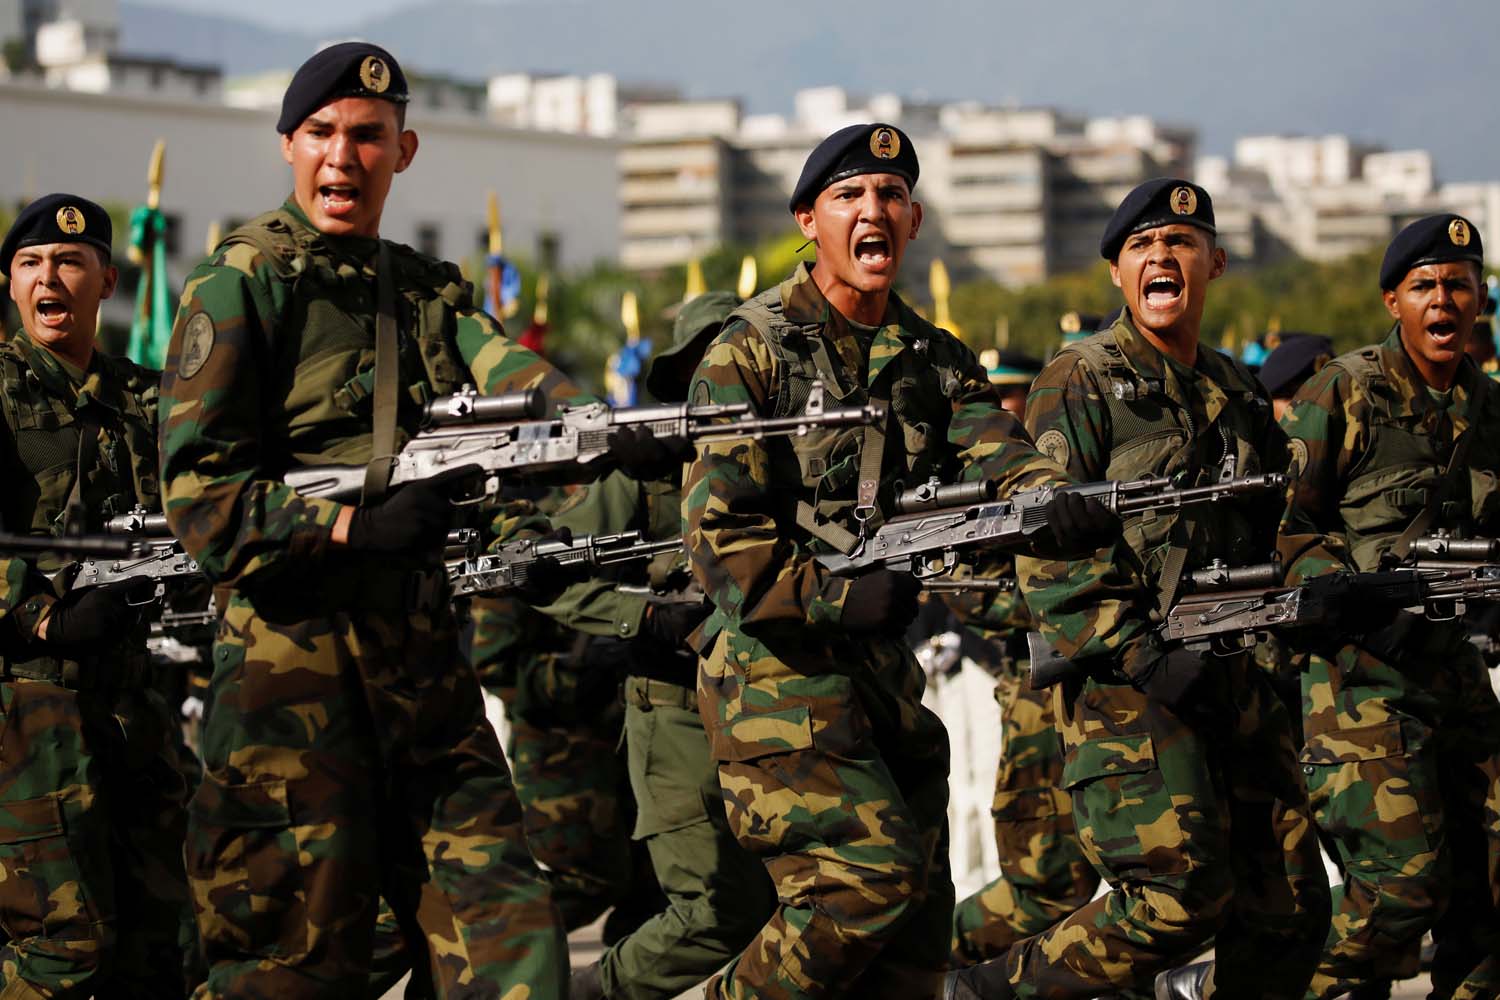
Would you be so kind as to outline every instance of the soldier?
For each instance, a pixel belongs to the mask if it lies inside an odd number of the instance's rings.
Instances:
[[[1052,692],[1033,689],[1028,682],[1026,632],[1034,626],[1018,588],[999,591],[966,591],[944,597],[964,627],[979,638],[975,660],[996,678],[995,697],[1000,706],[1003,734],[992,808],[1001,875],[955,906],[951,964],[960,967],[1003,956],[1015,942],[1045,929],[1086,903],[1098,888],[1098,875],[1084,856],[1074,824],[1071,798],[1062,790],[1063,755],[1052,709]],[[1006,351],[987,358],[989,381],[1001,390],[1003,407],[1023,418],[1026,394],[1043,363],[1018,352]],[[980,577],[1015,581],[1014,560],[1002,556],[980,570]]]
[[[1063,776],[1085,852],[1112,889],[1041,934],[1016,944],[1005,958],[950,975],[949,997],[1081,997],[1151,987],[1153,978],[1214,942],[1218,967],[1198,973],[1217,997],[1300,997],[1316,960],[1316,943],[1326,928],[1328,900],[1287,717],[1265,674],[1243,655],[1206,662],[1188,649],[1165,650],[1149,627],[1155,610],[1169,606],[1183,572],[1220,557],[1234,564],[1263,560],[1275,544],[1275,522],[1249,501],[1195,507],[1184,515],[1127,517],[1123,536],[1138,559],[1141,586],[1080,600],[1077,569],[1018,557],[1020,585],[1049,638],[1081,668],[1054,689],[1054,708],[1067,752]],[[1100,246],[1126,307],[1111,329],[1060,351],[1033,385],[1025,419],[1041,450],[1076,477],[1090,479],[1165,476],[1188,485],[1283,468],[1286,444],[1259,383],[1235,360],[1198,346],[1207,287],[1228,265],[1217,243],[1209,193],[1186,181],[1164,178],[1146,182],[1127,195],[1106,227]],[[1176,996],[1174,983],[1157,982],[1158,996]]]
[[[202,735],[206,777],[194,800],[186,853],[210,974],[202,996],[317,997],[360,993],[369,970],[377,901],[383,893],[412,945],[418,979],[431,979],[440,995],[560,997],[567,953],[556,911],[524,845],[521,812],[474,674],[462,661],[439,563],[452,515],[451,481],[406,484],[383,501],[385,459],[415,427],[419,401],[474,383],[487,393],[535,386],[555,399],[578,393],[554,368],[504,338],[496,322],[477,309],[458,269],[377,237],[392,178],[413,162],[419,139],[403,126],[407,79],[391,55],[373,44],[347,43],[325,48],[296,71],[277,125],[295,189],[283,206],[235,231],[188,278],[172,339],[161,401],[162,478],[169,524],[215,585],[222,614]],[[357,506],[299,495],[280,480],[285,471],[302,464],[370,461],[365,500]],[[496,520],[499,535],[515,529],[519,512],[507,506]]]
[[[1276,419],[1280,421],[1300,387],[1334,357],[1333,343],[1328,337],[1312,334],[1291,333],[1281,335],[1278,344],[1266,358],[1257,375],[1271,396]]]
[[[889,508],[897,481],[920,484],[931,476],[993,479],[1002,491],[1067,481],[1033,449],[972,354],[956,338],[924,321],[892,291],[907,244],[919,231],[922,211],[911,195],[919,164],[908,135],[886,124],[842,128],[816,147],[806,163],[789,205],[804,236],[817,244],[817,262],[738,308],[697,369],[690,398],[695,403],[739,403],[767,415],[799,412],[817,380],[840,402],[889,402],[887,422],[865,429],[816,432],[792,441],[740,441],[702,446],[684,481],[685,541],[695,576],[716,607],[700,633],[699,712],[708,731],[732,831],[765,864],[778,891],[778,909],[749,945],[706,990],[712,998],[918,997],[935,995],[947,958],[954,896],[946,858],[947,740],[939,718],[919,704],[925,677],[901,634],[916,612],[917,583],[908,573],[879,570],[852,579],[831,577],[811,556],[815,552],[850,551]],[[1062,545],[1081,550],[1116,524],[1098,505],[1067,493],[1049,514]]]
[[[0,716],[0,928],[7,939],[0,950],[0,995],[17,998],[182,997],[189,988],[183,964],[192,945],[189,894],[181,855],[190,789],[174,751],[180,740],[173,713],[156,689],[147,660],[145,625],[122,587],[95,587],[58,597],[44,571],[65,569],[59,560],[0,558]],[[33,202],[21,212],[0,247],[0,268],[7,272],[23,328],[0,348],[4,435],[0,439],[0,511],[8,525],[37,534],[103,530],[105,520],[139,505],[158,507],[155,403],[158,374],[95,349],[99,304],[116,290],[117,272],[111,261],[111,221],[100,206],[71,194],[53,194]]]
[[[645,844],[667,905],[633,932],[607,947],[598,962],[574,973],[570,1000],[669,1000],[709,977],[743,949],[772,913],[775,891],[759,861],[738,844],[726,818],[716,768],[696,705],[697,661],[685,641],[707,612],[700,602],[646,604],[632,619],[622,614],[617,633],[623,638],[615,651],[623,681],[628,769],[638,811],[633,835]],[[586,488],[556,522],[580,533],[638,530],[650,541],[678,537],[681,530],[681,473],[644,483],[617,474]],[[708,344],[740,300],[728,292],[709,292],[686,303],[675,320],[673,345],[653,358],[645,382],[654,399],[672,404],[686,400],[691,377]],[[654,562],[646,579],[664,597],[688,597],[685,558],[667,557]]]
[[[1350,623],[1355,642],[1336,650],[1316,646],[1302,686],[1306,741],[1301,758],[1318,825],[1336,844],[1344,874],[1338,909],[1308,997],[1325,998],[1360,989],[1363,983],[1415,975],[1420,936],[1431,927],[1437,946],[1432,972],[1433,997],[1494,997],[1500,989],[1496,966],[1500,929],[1495,907],[1500,788],[1500,710],[1482,660],[1461,622],[1432,622],[1403,612]],[[1304,385],[1284,419],[1297,478],[1282,528],[1281,550],[1291,582],[1343,568],[1374,570],[1405,555],[1416,537],[1436,531],[1495,537],[1500,525],[1500,395],[1463,349],[1486,297],[1481,234],[1462,216],[1443,214],[1423,218],[1399,232],[1384,257],[1378,278],[1393,327],[1384,342],[1338,357]]]

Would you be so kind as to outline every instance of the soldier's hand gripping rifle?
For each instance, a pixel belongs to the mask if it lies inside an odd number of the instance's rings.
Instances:
[[[660,553],[682,549],[681,538],[675,538],[654,542],[645,541],[638,531],[604,535],[581,535],[566,541],[559,539],[531,539],[509,543],[496,552],[471,556],[447,563],[448,578],[455,598],[477,596],[526,586],[530,568],[543,558],[552,559],[562,567],[597,568],[628,563],[648,561]]]
[[[834,575],[851,576],[879,567],[909,571],[923,579],[949,574],[965,549],[980,547],[1015,549],[1047,532],[1047,507],[1063,492],[1091,497],[1120,517],[1151,511],[1164,511],[1251,494],[1285,489],[1286,476],[1276,473],[1231,479],[1200,487],[1175,487],[1165,477],[1131,481],[1109,481],[1061,487],[1050,486],[1017,492],[1004,499],[996,499],[995,483],[986,481],[941,485],[935,480],[897,496],[896,516],[880,525],[852,554],[818,554],[815,558]]]
[[[142,604],[158,602],[165,596],[170,583],[200,576],[198,564],[183,549],[171,533],[164,514],[147,512],[140,506],[128,513],[112,518],[106,524],[106,532],[128,545],[132,554],[119,557],[87,558],[80,560],[69,587],[74,590],[129,580],[151,581],[151,596],[136,602]]]
[[[805,411],[785,417],[758,417],[748,404],[668,405],[613,409],[602,403],[562,408],[556,417],[545,419],[547,401],[537,389],[486,397],[470,390],[429,401],[423,409],[423,428],[393,458],[389,486],[425,479],[454,468],[476,465],[486,474],[486,494],[498,497],[501,475],[510,474],[553,483],[586,482],[611,469],[609,436],[627,427],[646,428],[657,438],[678,437],[696,443],[805,434],[815,429],[870,424],[884,419],[884,409],[876,405],[825,409],[822,383],[814,383]],[[283,480],[303,495],[347,501],[357,499],[364,483],[364,466],[316,466],[290,469]]]

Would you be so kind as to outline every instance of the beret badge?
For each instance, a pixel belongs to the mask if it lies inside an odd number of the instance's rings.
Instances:
[[[1197,194],[1188,186],[1179,186],[1171,193],[1170,205],[1173,212],[1178,215],[1192,215],[1196,212],[1198,203]]]
[[[1467,246],[1471,240],[1469,227],[1465,220],[1455,217],[1448,226],[1448,233],[1450,241],[1456,246]]]
[[[882,126],[872,132],[869,143],[871,154],[880,159],[887,160],[894,159],[899,155],[901,148],[901,142],[899,137],[893,129]]]
[[[63,232],[69,235],[79,235],[85,231],[86,224],[83,213],[78,207],[68,204],[59,208],[56,214],[57,227]]]
[[[391,80],[391,74],[385,62],[377,56],[371,55],[365,58],[361,64],[359,72],[360,79],[365,88],[375,94],[382,94],[389,88]]]

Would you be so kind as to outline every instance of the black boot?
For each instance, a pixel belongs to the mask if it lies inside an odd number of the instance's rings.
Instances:
[[[1157,975],[1154,985],[1154,995],[1157,1000],[1202,1000],[1214,966],[1212,961],[1195,963],[1165,971]]]
[[[600,963],[595,961],[586,966],[572,970],[569,985],[568,1000],[606,1000],[601,981]]]
[[[996,959],[989,962],[948,972],[944,981],[943,1000],[1014,1000],[1014,993],[1009,983],[1004,960]]]

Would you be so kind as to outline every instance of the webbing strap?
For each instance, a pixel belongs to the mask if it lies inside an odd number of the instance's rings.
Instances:
[[[366,467],[362,503],[376,502],[385,495],[395,454],[397,403],[399,371],[397,319],[395,313],[395,285],[388,245],[381,240],[377,262],[376,359],[375,364],[373,402],[372,455]]]

